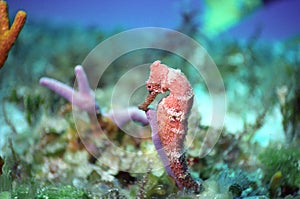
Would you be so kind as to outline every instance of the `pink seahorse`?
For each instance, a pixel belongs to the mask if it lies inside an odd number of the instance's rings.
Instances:
[[[152,138],[155,146],[160,156],[168,174],[173,177],[177,185],[181,189],[191,190],[195,192],[200,192],[202,186],[201,183],[193,179],[189,171],[184,153],[184,141],[187,130],[187,122],[193,102],[193,98],[194,96],[192,88],[188,80],[180,70],[172,69],[165,65],[160,63],[160,61],[155,61],[150,67],[150,76],[146,84],[149,94],[145,101],[139,108],[146,111],[152,130]],[[160,101],[157,107],[157,112],[148,109],[148,107],[153,101],[158,94],[167,92],[170,91],[169,95]]]

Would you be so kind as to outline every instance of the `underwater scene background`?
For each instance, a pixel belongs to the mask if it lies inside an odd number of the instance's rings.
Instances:
[[[116,1],[91,0],[87,1],[0,0],[0,90],[0,198],[218,198],[222,199],[231,198],[300,198],[300,27],[299,0],[208,0]],[[180,69],[191,85],[194,95],[194,102],[188,117],[181,157],[174,156],[188,171],[181,175],[189,175],[202,186],[196,191],[186,186],[181,187],[177,180],[185,177],[171,175],[163,157],[151,135],[155,135],[155,125],[147,113],[150,126],[144,112],[138,109],[149,93],[145,85],[150,73],[150,65],[157,60],[173,69]],[[154,109],[169,96],[185,88],[178,75],[172,83],[180,85],[157,98],[150,107]],[[214,106],[214,96],[225,95],[223,106]],[[168,77],[162,70],[156,77]],[[209,72],[212,67],[218,72],[213,74]],[[160,125],[166,121],[154,121]],[[85,85],[88,80],[91,87]]]

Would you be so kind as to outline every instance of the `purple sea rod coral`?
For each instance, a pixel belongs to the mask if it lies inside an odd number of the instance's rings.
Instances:
[[[73,105],[74,105],[82,110],[92,114],[96,113],[97,117],[102,116],[101,111],[100,113],[100,108],[97,104],[95,98],[95,93],[90,87],[87,77],[81,65],[75,67],[74,71],[78,82],[78,87],[79,91],[74,90],[73,88],[63,83],[51,78],[45,77],[40,78],[40,84],[49,88],[67,100]],[[123,110],[115,110],[108,113],[103,114],[106,118],[107,117],[120,127],[122,126],[131,120],[142,123],[143,125],[147,125],[148,121],[144,113],[140,110],[135,107],[130,107]]]
[[[87,113],[92,113],[99,110],[99,106],[96,104],[95,100],[95,96],[94,92],[90,89],[89,83],[87,79],[86,75],[82,67],[83,66],[76,66],[74,70],[77,78],[78,82],[79,91],[74,90],[73,88],[63,83],[51,78],[44,77],[40,79],[40,84],[49,88],[67,100],[72,104],[76,106],[82,110],[89,112]]]
[[[181,71],[170,68],[156,60],[150,67],[150,76],[146,84],[149,94],[145,101],[139,108],[145,111],[151,126],[152,132],[152,138],[155,146],[160,156],[168,174],[176,181],[177,186],[181,189],[191,190],[197,193],[201,192],[201,183],[192,178],[192,177],[188,170],[187,163],[183,149],[184,149],[184,141],[187,130],[187,121],[193,102],[194,95],[190,83]],[[161,100],[158,105],[156,111],[147,108],[158,94],[170,91],[169,95]]]

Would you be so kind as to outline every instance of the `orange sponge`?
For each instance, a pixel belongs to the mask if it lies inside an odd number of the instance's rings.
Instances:
[[[3,66],[8,56],[8,53],[18,36],[26,20],[26,13],[23,11],[18,11],[16,15],[13,23],[9,29],[9,23],[8,12],[7,3],[4,1],[0,0],[0,68]]]

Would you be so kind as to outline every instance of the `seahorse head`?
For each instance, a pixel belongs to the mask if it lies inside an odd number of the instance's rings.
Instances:
[[[168,91],[168,81],[167,83],[168,72],[169,70],[167,66],[163,64],[162,65],[160,61],[155,61],[150,67],[150,75],[148,80],[146,83],[147,89],[149,92],[150,93],[164,93],[164,92]]]

